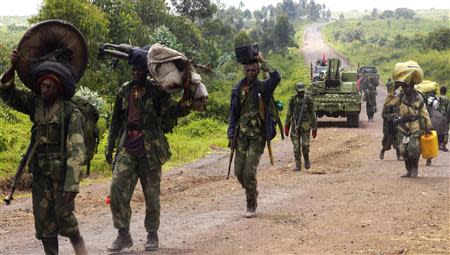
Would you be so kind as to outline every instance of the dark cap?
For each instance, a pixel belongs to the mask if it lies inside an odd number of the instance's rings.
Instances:
[[[306,89],[305,90],[305,86],[304,84],[300,82],[301,83],[297,83],[295,88],[297,92],[305,91]]]

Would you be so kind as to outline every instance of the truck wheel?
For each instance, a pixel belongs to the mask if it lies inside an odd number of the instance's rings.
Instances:
[[[347,125],[348,127],[352,127],[356,128],[359,127],[359,114],[348,114],[347,117]]]

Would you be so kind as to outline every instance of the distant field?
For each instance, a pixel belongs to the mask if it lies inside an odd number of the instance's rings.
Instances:
[[[410,59],[415,60],[421,65],[425,73],[425,79],[437,81],[444,85],[450,84],[450,78],[444,70],[449,70],[449,60],[450,50],[439,51],[425,48],[427,47],[426,37],[429,33],[439,28],[448,27],[448,22],[444,23],[438,19],[417,18],[415,19],[396,19],[382,20],[356,19],[346,20],[329,24],[324,28],[323,32],[328,43],[332,45],[341,53],[348,57],[353,65],[377,65],[383,81],[391,76],[392,68],[397,62],[405,61]],[[350,41],[346,41],[344,36],[355,31],[362,32],[361,39]],[[424,15],[428,13],[424,11],[419,14]],[[431,13],[438,13],[434,11]]]
[[[429,9],[425,10],[414,10],[415,14],[416,12],[416,17],[420,18],[438,20],[444,21],[447,20],[447,25],[448,27],[449,14],[449,10],[439,9]],[[339,11],[332,12],[332,18],[337,19],[339,18],[339,15],[344,14],[344,18],[347,19],[359,19],[365,16],[366,15],[370,15],[370,14],[372,10],[352,10],[350,11],[339,12]],[[380,11],[378,13],[382,13],[384,10]]]

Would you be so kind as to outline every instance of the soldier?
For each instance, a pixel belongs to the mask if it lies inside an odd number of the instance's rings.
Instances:
[[[397,127],[400,137],[400,144],[399,146],[400,152],[405,162],[406,173],[402,177],[418,177],[418,165],[421,151],[420,148],[420,138],[424,133],[431,134],[431,130],[432,128],[430,118],[423,99],[421,95],[414,90],[414,85],[420,83],[423,78],[423,71],[415,61],[409,61],[404,63],[397,63],[394,68],[392,75],[396,86],[401,86],[403,90],[403,94],[396,98],[392,98],[391,104],[399,106],[399,112],[398,119],[393,122],[399,125]],[[395,97],[392,95],[388,95],[388,97]]]
[[[387,91],[390,91],[392,86],[395,84],[393,83],[391,78],[388,78],[388,80],[386,84],[386,87]]]
[[[440,94],[441,94],[438,99],[439,101],[439,106],[438,110],[447,118],[447,124],[450,125],[450,119],[449,112],[450,106],[449,108],[450,102],[447,96],[446,97],[447,92],[447,88],[443,85],[440,89]],[[448,152],[448,150],[446,146],[448,142],[448,132],[444,135],[443,139],[441,144],[440,142],[440,150],[445,151],[443,152]]]
[[[237,141],[236,150],[236,156],[234,164],[234,173],[240,183],[246,192],[247,207],[245,217],[249,218],[255,216],[257,205],[257,195],[258,197],[256,174],[260,158],[264,150],[266,141],[270,141],[275,135],[275,122],[268,106],[274,91],[281,79],[279,73],[275,70],[258,54],[257,62],[245,64],[244,67],[245,78],[238,82],[232,90],[231,95],[229,125],[227,135],[230,141],[229,145],[236,144],[232,142],[235,137]],[[261,82],[257,77],[260,71],[260,67],[258,62],[262,63],[261,68],[264,72],[269,72],[269,78]]]
[[[399,109],[398,105],[391,105],[391,100],[396,98],[393,92],[398,88],[395,86],[389,86],[389,93],[394,97],[388,97],[385,102],[383,106],[382,114],[383,122],[383,129],[382,148],[379,157],[382,161],[384,158],[384,152],[390,150],[392,146],[396,151],[397,160],[401,160],[400,151],[398,147],[399,144],[397,131],[395,126],[393,122],[394,117],[399,114]]]
[[[14,80],[15,71],[21,57],[20,52],[15,49],[11,55],[11,67],[2,76],[0,82],[0,94],[4,102],[11,107],[25,114],[29,115],[34,125],[31,131],[32,156],[29,167],[32,174],[32,190],[33,212],[35,222],[36,238],[41,240],[46,254],[58,254],[58,234],[70,238],[76,254],[88,254],[83,239],[80,234],[77,221],[73,212],[75,199],[79,191],[79,184],[85,148],[82,125],[85,116],[69,101],[75,92],[75,78],[69,66],[53,61],[43,61],[32,69],[33,80],[36,92],[24,91],[15,87]]]
[[[305,168],[310,169],[309,151],[310,143],[310,132],[312,128],[312,136],[314,139],[317,135],[317,124],[315,111],[313,105],[313,99],[309,96],[305,94],[305,87],[303,83],[297,83],[296,88],[297,94],[290,99],[285,123],[285,135],[288,136],[290,131],[296,165],[293,171],[301,171],[302,167],[301,160],[301,156],[303,152]],[[290,128],[292,124],[292,130]]]
[[[373,122],[373,118],[376,111],[377,111],[376,98],[377,92],[376,90],[377,84],[365,77],[364,76],[360,82],[361,84],[361,88],[364,94],[363,99],[366,103],[366,110],[369,122]]]
[[[147,251],[158,249],[158,232],[160,221],[160,192],[161,170],[162,166],[171,156],[169,145],[164,133],[170,132],[176,124],[176,119],[189,113],[188,107],[176,102],[171,95],[157,86],[156,81],[147,78],[148,74],[146,63],[146,52],[142,51],[135,55],[129,62],[132,66],[132,81],[124,84],[117,93],[109,130],[108,143],[105,154],[107,161],[111,164],[113,160],[113,151],[117,146],[113,168],[113,173],[110,194],[111,201],[110,203],[114,226],[118,231],[118,235],[115,241],[108,247],[108,251],[118,252],[133,245],[129,231],[130,227],[131,213],[130,200],[139,178],[141,183],[146,205],[146,214],[144,223],[147,234],[147,240],[144,247]]]

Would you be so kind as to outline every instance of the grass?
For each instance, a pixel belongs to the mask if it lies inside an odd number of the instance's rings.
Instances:
[[[329,44],[336,48],[338,52],[349,57],[352,64],[371,65],[377,66],[382,80],[384,81],[391,76],[393,66],[398,62],[403,62],[411,59],[417,61],[424,71],[425,75],[424,79],[433,80],[445,85],[449,84],[450,78],[444,70],[449,70],[449,60],[450,50],[443,51],[431,50],[425,49],[418,44],[394,46],[399,35],[412,41],[416,38],[422,37],[448,23],[443,23],[438,19],[428,19],[420,18],[413,20],[398,19],[384,20],[346,20],[342,23],[338,22],[327,25],[323,31],[324,36]],[[336,38],[336,35],[341,35],[347,32],[355,29],[359,29],[363,31],[364,40],[360,41],[346,42]]]
[[[224,117],[228,115],[228,107],[231,88],[243,75],[236,63],[237,76],[232,80],[211,80],[211,86],[218,86],[210,96],[213,114],[205,113],[194,113],[179,120],[179,124],[171,134],[167,134],[173,157],[162,168],[166,170],[196,160],[212,152],[216,146],[226,148],[228,141],[226,134],[227,124]],[[287,103],[290,97],[295,94],[294,86],[298,82],[309,82],[309,67],[304,65],[303,54],[296,48],[291,48],[287,54],[275,53],[269,54],[268,59],[272,66],[280,72],[282,80],[275,92],[275,99],[283,101],[285,110],[280,113],[283,123],[285,118]],[[0,126],[1,138],[8,141],[8,150],[0,152],[0,180],[11,178],[20,159],[19,154],[23,153],[28,143],[31,122],[24,116],[14,112],[20,117],[21,123],[11,124],[0,120]],[[98,151],[91,162],[91,173],[97,178],[110,177],[112,168],[104,160],[104,151],[106,144],[107,132],[105,132],[98,147]],[[296,25],[297,32],[296,37],[300,46],[302,45],[304,23]]]

